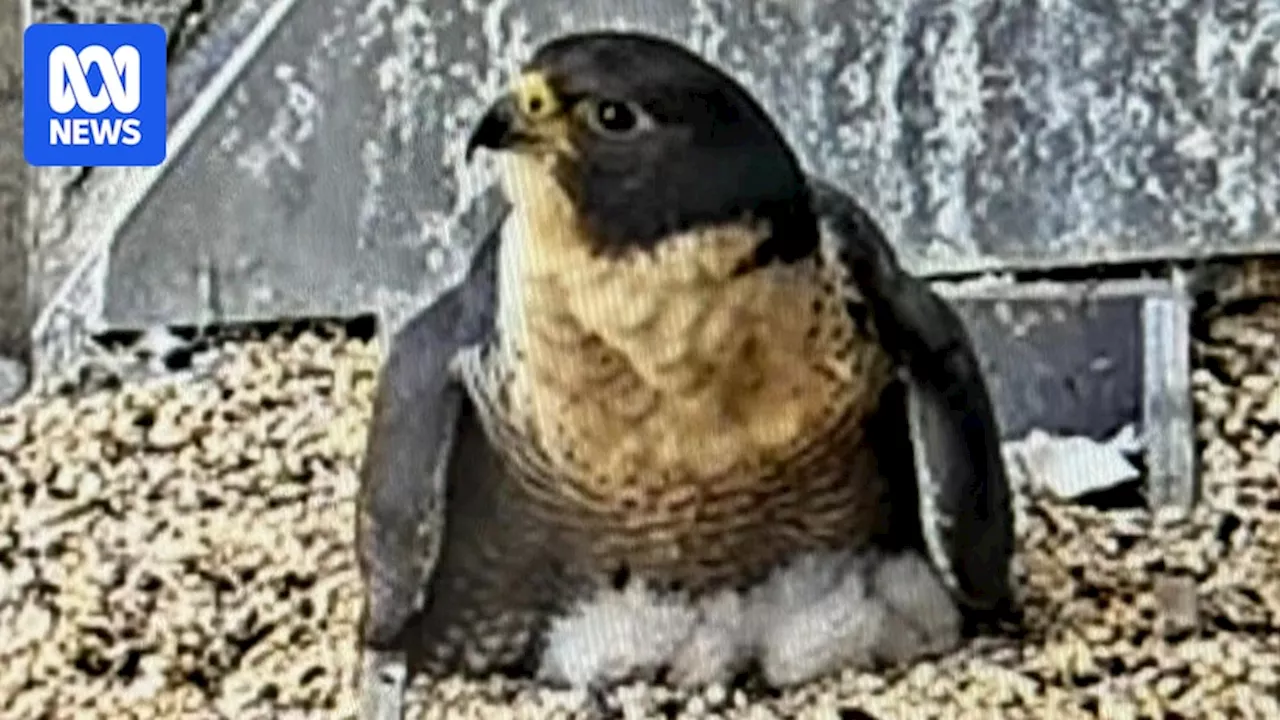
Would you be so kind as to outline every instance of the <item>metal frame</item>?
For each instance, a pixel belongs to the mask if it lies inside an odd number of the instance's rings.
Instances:
[[[1144,459],[1149,501],[1153,507],[1173,507],[1188,509],[1195,504],[1197,489],[1197,466],[1194,437],[1194,415],[1190,389],[1191,366],[1190,342],[1191,302],[1183,275],[1177,272],[1172,280],[1144,279],[1065,283],[1049,281],[997,284],[933,283],[934,290],[950,301],[991,300],[1012,302],[1038,300],[1083,300],[1089,298],[1140,298],[1142,302],[1142,390],[1140,422],[1144,438]]]

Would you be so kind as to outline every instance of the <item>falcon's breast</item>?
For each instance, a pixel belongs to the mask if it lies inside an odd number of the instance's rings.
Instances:
[[[540,184],[543,173],[531,172],[520,178],[523,211],[508,217],[499,270],[498,344],[475,355],[464,376],[519,489],[564,532],[569,565],[626,569],[694,588],[743,581],[800,550],[852,546],[877,531],[884,515],[882,485],[863,433],[892,377],[892,365],[869,327],[859,327],[846,310],[847,282],[835,261],[824,253],[795,263],[751,267],[753,252],[771,228],[751,222],[700,229],[667,239],[653,248],[610,257],[592,253],[575,233],[570,206],[552,183]]]

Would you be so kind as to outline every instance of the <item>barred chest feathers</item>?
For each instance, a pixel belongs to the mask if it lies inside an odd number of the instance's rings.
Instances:
[[[698,483],[736,472],[759,472],[831,433],[852,412],[870,413],[890,376],[888,360],[874,340],[861,334],[844,311],[840,272],[830,257],[736,273],[769,229],[747,224],[702,229],[668,239],[654,250],[617,257],[596,257],[575,233],[570,206],[558,189],[537,180],[546,174],[531,171],[520,184],[521,201],[509,219],[498,268],[500,345],[493,357],[503,370],[508,420],[568,474],[642,483]]]

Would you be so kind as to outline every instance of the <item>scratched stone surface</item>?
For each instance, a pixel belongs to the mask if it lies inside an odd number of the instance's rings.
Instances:
[[[463,133],[517,62],[552,33],[591,27],[641,28],[680,39],[733,73],[762,99],[810,167],[852,189],[881,220],[909,269],[931,274],[1251,252],[1280,245],[1280,0],[1140,0],[1119,4],[1090,0],[842,2],[838,0],[672,0],[520,3],[471,0],[336,0],[297,4],[114,243],[104,308],[109,325],[124,326],[383,311],[393,322],[452,280],[477,238],[487,167],[465,168],[460,156]]]
[[[168,41],[168,99],[170,122],[181,116],[260,18],[267,0],[219,0],[216,4],[198,0],[31,0],[30,17],[33,22],[49,23],[112,22],[155,22],[165,27]],[[106,242],[99,231],[106,209],[120,203],[121,189],[129,184],[129,169],[72,167],[32,169],[34,188],[33,217],[33,246],[31,288],[34,304],[44,308],[80,262]]]
[[[23,13],[20,6],[0,6],[0,406],[7,402],[25,387],[30,352],[29,333],[31,310],[28,301],[28,226],[26,208],[30,177],[21,149],[22,122],[20,37]]]

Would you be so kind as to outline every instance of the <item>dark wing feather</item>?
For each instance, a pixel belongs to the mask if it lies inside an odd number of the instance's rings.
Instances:
[[[910,438],[920,508],[922,540],[960,601],[974,610],[1003,610],[1012,602],[1010,566],[1014,543],[1010,489],[1001,453],[998,424],[973,345],[959,316],[924,282],[901,269],[889,244],[875,222],[852,198],[826,182],[811,178],[812,201],[820,220],[836,238],[840,256],[870,308],[882,344],[905,373],[906,431]]]
[[[366,589],[366,602],[361,624],[361,638],[370,647],[391,650],[422,605],[423,593],[441,549],[447,480],[459,430],[475,433],[475,422],[463,423],[470,401],[462,385],[451,374],[450,365],[461,350],[482,341],[493,332],[496,297],[496,259],[501,219],[483,241],[464,280],[438,298],[409,321],[393,338],[377,389],[360,480],[356,529],[358,558]]]

